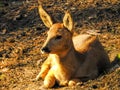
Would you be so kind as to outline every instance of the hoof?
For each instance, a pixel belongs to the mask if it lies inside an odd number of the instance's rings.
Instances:
[[[77,83],[73,81],[69,81],[68,86],[75,86],[76,84]]]

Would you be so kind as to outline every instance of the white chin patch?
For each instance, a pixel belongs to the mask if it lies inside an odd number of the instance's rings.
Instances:
[[[50,54],[47,52],[45,52],[41,50],[41,53],[44,54]]]
[[[41,50],[41,53],[44,54],[46,53]]]

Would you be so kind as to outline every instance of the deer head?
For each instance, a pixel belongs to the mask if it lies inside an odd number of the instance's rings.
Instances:
[[[59,54],[67,51],[71,48],[72,44],[73,27],[73,21],[71,16],[69,12],[67,12],[69,11],[65,12],[65,14],[63,18],[63,23],[53,23],[52,19],[51,18],[48,14],[42,7],[41,4],[38,9],[39,11],[40,16],[45,26],[49,28],[49,31],[47,33],[48,37],[47,35],[47,39],[44,44],[41,50],[42,50],[43,53],[50,53]]]

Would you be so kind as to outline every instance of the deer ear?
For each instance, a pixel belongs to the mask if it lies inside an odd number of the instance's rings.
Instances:
[[[69,12],[67,11],[65,14],[64,18],[63,19],[63,23],[66,28],[72,32],[73,26],[73,21],[71,16]]]
[[[39,5],[38,8],[40,16],[42,20],[46,27],[50,28],[53,24],[53,22],[51,18],[47,13],[42,7],[43,6]]]

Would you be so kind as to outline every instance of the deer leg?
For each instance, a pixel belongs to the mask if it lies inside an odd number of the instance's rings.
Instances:
[[[48,57],[43,64],[41,68],[41,71],[40,72],[35,79],[36,81],[40,79],[38,78],[40,78],[44,79],[50,69],[50,58]]]
[[[49,70],[49,66],[45,65],[47,66],[44,65],[44,67],[43,65],[40,72],[35,79],[36,81],[40,79],[38,78],[40,78],[44,79],[47,74]]]
[[[46,88],[50,88],[54,86],[55,84],[55,77],[51,69],[46,76],[44,80],[44,87]]]

